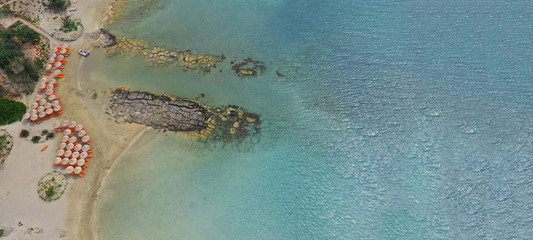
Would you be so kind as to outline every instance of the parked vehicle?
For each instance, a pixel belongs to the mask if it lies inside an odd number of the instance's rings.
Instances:
[[[79,54],[85,57],[89,56],[89,53],[87,51],[80,49],[78,52]]]

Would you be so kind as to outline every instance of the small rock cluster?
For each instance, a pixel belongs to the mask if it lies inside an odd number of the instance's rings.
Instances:
[[[124,123],[124,122],[142,124],[157,129],[166,129],[172,131],[191,131],[204,129],[209,125],[205,122],[211,117],[206,108],[202,107],[197,103],[189,100],[172,98],[164,95],[156,95],[151,93],[138,91],[130,92],[125,89],[115,89],[112,94],[110,109],[117,122]]]
[[[190,70],[200,70],[206,72],[210,72],[212,68],[216,68],[216,64],[224,60],[224,56],[210,55],[209,54],[203,55],[201,54],[193,55],[190,50],[181,51],[176,49],[168,50],[164,48],[151,46],[149,44],[133,39],[129,39],[125,37],[116,37],[115,40],[116,44],[108,49],[108,53],[112,54],[116,54],[120,52],[137,52],[141,53],[145,56],[145,60],[149,63],[150,66],[166,66],[175,62],[185,71]]]
[[[232,61],[231,60],[232,68],[237,75],[241,77],[248,76],[257,76],[258,72],[258,70],[262,76],[267,69],[263,61],[257,61],[250,58],[246,58],[241,61]]]
[[[248,112],[237,106],[231,105],[225,107],[212,109],[211,105],[206,108],[211,112],[211,116],[207,121],[208,127],[198,132],[192,132],[187,134],[193,137],[198,137],[203,140],[219,140],[227,142],[235,141],[239,142],[251,135],[255,135],[259,133],[260,118],[258,114]]]

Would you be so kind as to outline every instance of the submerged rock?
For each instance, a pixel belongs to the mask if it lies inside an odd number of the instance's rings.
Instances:
[[[232,61],[233,66],[232,67],[232,68],[237,75],[242,77],[247,76],[257,76],[259,70],[261,75],[262,74],[266,71],[266,68],[263,62],[254,60],[250,58],[246,58],[239,62],[237,61]]]

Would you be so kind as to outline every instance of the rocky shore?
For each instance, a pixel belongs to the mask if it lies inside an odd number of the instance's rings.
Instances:
[[[117,89],[112,92],[111,108],[113,115],[120,124],[121,122],[142,124],[157,129],[166,129],[172,131],[191,131],[204,129],[209,125],[205,122],[211,117],[206,108],[202,107],[197,103],[189,100],[179,99],[174,99],[168,96],[162,95],[158,95],[146,92],[130,92],[124,89]]]
[[[202,140],[231,141],[241,141],[251,135],[257,135],[259,132],[260,118],[258,114],[248,112],[241,108],[233,105],[220,108],[214,108],[211,106],[204,106],[194,101],[171,96],[161,95],[139,91],[129,91],[126,87],[112,90],[109,109],[109,114],[113,116],[118,123],[133,123],[140,124],[157,129],[162,129],[176,132],[180,132],[192,137],[198,138]]]
[[[150,66],[158,67],[159,66],[166,66],[173,63],[177,63],[179,67],[185,71],[190,70],[199,70],[205,72],[209,72],[217,67],[217,63],[221,63],[224,59],[224,55],[214,55],[204,54],[206,55],[198,54],[194,55],[191,50],[180,50],[176,49],[168,50],[166,48],[150,45],[134,39],[129,39],[125,37],[117,37],[113,39],[115,44],[114,44],[107,48],[108,53],[111,55],[119,54],[123,52],[136,52],[144,55],[146,60]]]

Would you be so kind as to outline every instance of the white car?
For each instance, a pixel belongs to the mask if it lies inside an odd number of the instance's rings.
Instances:
[[[80,49],[78,52],[79,54],[85,57],[89,56],[89,53],[87,51]]]

